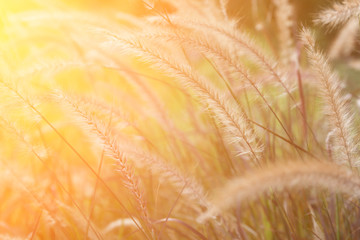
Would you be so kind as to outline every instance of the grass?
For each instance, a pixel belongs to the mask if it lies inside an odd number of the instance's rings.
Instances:
[[[166,1],[135,2],[127,5],[126,1],[101,5],[93,1],[87,7],[81,1],[71,4],[66,1],[29,1],[28,5],[4,4],[1,15],[0,114],[1,140],[0,239],[285,239],[359,239],[359,196],[360,192],[357,95],[358,57],[357,50],[359,1],[349,0],[332,4],[327,2],[320,11],[316,2],[303,9],[289,0],[253,1],[238,11],[245,16],[234,15],[233,1]],[[313,7],[317,13],[307,15],[308,21],[298,20],[295,14]],[[325,27],[328,39],[322,35]]]

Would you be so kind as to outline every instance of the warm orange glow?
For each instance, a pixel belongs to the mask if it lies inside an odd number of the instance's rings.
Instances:
[[[360,5],[359,1],[346,1],[334,5],[320,1],[261,0],[245,1],[166,0],[162,1],[104,0],[3,0],[0,6],[0,239],[275,239],[333,239],[359,239],[357,201],[360,192],[358,130],[358,86],[359,66],[358,41]]]

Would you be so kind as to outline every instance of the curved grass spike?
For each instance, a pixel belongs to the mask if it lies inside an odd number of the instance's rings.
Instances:
[[[51,123],[31,102],[30,100],[25,97],[13,86],[9,83],[4,80],[5,79],[0,78],[0,84],[1,84],[23,102],[27,106],[49,126],[58,136],[71,150],[85,165],[91,172],[101,183],[116,201],[124,212],[133,220],[135,224],[146,239],[151,239],[148,233],[145,232],[125,206],[104,180],[98,175],[96,170],[94,170],[86,160],[71,144]]]
[[[219,121],[230,136],[233,142],[240,144],[244,153],[249,153],[255,162],[260,162],[261,157],[260,156],[261,147],[257,141],[257,136],[251,135],[250,128],[244,112],[239,112],[239,109],[219,94],[216,89],[197,75],[189,66],[176,63],[169,59],[159,52],[149,47],[140,39],[125,39],[111,32],[104,31],[104,34],[108,35],[113,47],[117,45],[122,51],[130,51],[136,54],[141,58],[145,60],[149,60],[172,76],[177,80],[185,87],[189,88],[196,93],[196,95],[202,99],[212,111],[215,116]]]
[[[215,14],[217,12],[215,6],[213,2],[206,2],[206,8],[200,7],[195,7],[196,5],[200,6],[201,2],[195,2],[186,0],[181,2],[176,1],[176,2],[170,0],[169,3],[177,5],[177,9],[179,10],[186,9],[198,10],[202,11],[194,14],[197,15],[202,15],[212,18],[215,16],[211,13],[213,9]],[[145,5],[152,8],[156,13],[160,17],[167,23],[171,30],[170,31],[176,35],[179,35],[175,25],[173,25],[172,21],[169,15],[165,9],[161,11],[156,10],[150,3],[144,2]],[[173,131],[175,136],[177,135],[183,143],[186,143],[186,139],[183,133],[177,129],[175,125],[168,121],[167,115],[162,113],[165,111],[159,111],[163,119],[167,120],[166,125],[170,126],[169,130]],[[185,48],[181,44],[181,50],[184,55],[187,64],[191,67],[191,62],[189,58]],[[199,154],[196,148],[193,148],[193,153],[195,156],[203,161],[204,160],[201,154]],[[152,28],[151,24],[150,24],[144,20],[144,24],[148,24],[146,28]],[[175,150],[180,146],[174,140]],[[212,10],[207,12],[205,9]],[[188,155],[187,157],[192,157]]]
[[[197,36],[196,38],[192,37],[188,37],[183,35],[178,34],[174,35],[170,33],[158,33],[156,34],[147,34],[144,36],[139,36],[139,38],[147,38],[151,37],[159,39],[167,39],[174,40],[186,43],[193,46],[201,51],[209,54],[223,62],[225,67],[229,67],[233,68],[235,73],[239,73],[243,79],[247,81],[255,90],[275,117],[289,139],[291,143],[295,144],[292,137],[275,111],[263,93],[262,93],[257,85],[257,83],[250,75],[247,71],[245,67],[240,64],[236,59],[232,58],[231,53],[223,45],[217,44],[214,41],[210,43],[205,37]]]
[[[223,42],[225,36],[225,39],[230,40],[229,46],[233,45],[239,48],[236,50],[245,49],[251,54],[251,56],[257,60],[256,63],[260,66],[272,76],[282,87],[287,95],[288,95],[305,122],[306,127],[308,128],[311,134],[317,145],[321,148],[321,146],[316,137],[316,135],[311,127],[307,121],[306,115],[303,111],[298,105],[296,100],[291,91],[287,85],[282,73],[279,71],[275,61],[261,51],[258,46],[256,46],[250,38],[250,37],[243,33],[236,30],[232,24],[221,24],[213,22],[208,23],[201,20],[195,19],[184,19],[175,15],[171,18],[172,24],[173,24],[180,29],[185,29],[189,28],[197,31],[192,34],[196,34],[198,32],[209,34],[213,37],[217,38],[219,42]],[[156,23],[163,24],[162,21],[155,20]]]
[[[114,136],[111,131],[107,131],[105,126],[95,116],[91,116],[91,114],[85,110],[77,100],[77,99],[72,96],[63,94],[55,96],[61,100],[58,102],[66,102],[76,114],[80,115],[81,119],[80,122],[84,122],[87,126],[91,128],[96,135],[103,141],[105,146],[109,147],[109,143],[113,143],[110,151],[112,152],[116,150],[120,152],[126,157],[130,158],[136,167],[146,167],[151,169],[155,172],[160,172],[162,177],[169,181],[180,190],[182,189],[183,194],[192,200],[196,200],[203,207],[208,208],[209,205],[206,196],[205,191],[201,185],[193,179],[190,178],[184,175],[160,157],[150,153],[128,142],[123,143]],[[183,186],[185,186],[183,190]]]
[[[80,122],[85,122],[102,141],[105,146],[105,149],[108,149],[110,156],[119,161],[119,153],[125,159],[129,158],[133,159],[132,162],[140,168],[142,164],[156,172],[161,172],[160,176],[166,180],[171,182],[178,190],[180,192],[197,205],[200,205],[202,209],[211,209],[212,205],[208,200],[203,186],[194,179],[185,175],[174,167],[155,155],[146,152],[127,143],[124,147],[117,139],[113,137],[110,130],[106,130],[106,127],[93,116],[85,110],[70,96],[62,94],[57,96],[63,102],[65,102],[84,120]],[[134,184],[135,180],[132,180],[126,185],[133,194],[139,205],[142,206],[142,211],[145,217],[147,216],[147,209],[140,192],[136,190],[137,186]],[[225,228],[231,231],[229,227],[230,223],[226,216],[221,216],[222,224]],[[122,171],[123,167],[120,171],[127,176],[128,181],[134,174],[131,170],[127,169],[127,171]],[[201,209],[194,205],[195,212],[201,212]],[[147,223],[152,224],[149,219]],[[129,165],[126,161],[124,164]]]
[[[251,201],[258,197],[267,193],[288,191],[295,190],[303,190],[311,188],[315,188],[326,189],[332,192],[346,194],[352,197],[360,197],[360,178],[350,170],[333,163],[317,161],[309,161],[307,162],[291,162],[274,164],[262,169],[251,171],[244,176],[230,181],[224,186],[213,194],[213,198],[212,202],[215,207],[201,215],[198,219],[201,223],[232,207],[240,204],[246,201]]]
[[[340,163],[344,161],[351,167],[358,165],[358,160],[356,160],[356,154],[358,150],[358,144],[355,139],[355,130],[353,126],[353,116],[350,111],[350,107],[348,105],[346,100],[341,91],[342,89],[340,80],[336,73],[333,72],[328,62],[328,59],[316,48],[314,36],[310,30],[303,28],[302,31],[302,40],[306,46],[308,58],[312,68],[315,72],[317,76],[317,81],[324,105],[324,111],[327,116],[327,121],[333,132],[334,142],[333,146],[334,150],[335,160]]]
[[[343,1],[339,3],[339,2],[334,3],[332,7],[324,10],[319,13],[314,21],[315,23],[328,26],[333,28],[341,24],[343,24],[347,22],[350,18],[358,18],[360,14],[360,2],[357,0],[343,0]]]
[[[101,123],[98,123],[95,117],[90,113],[84,110],[70,99],[65,97],[61,97],[61,99],[66,101],[77,114],[90,126],[92,131],[99,137],[105,146],[105,150],[109,156],[116,160],[118,167],[119,171],[123,177],[123,182],[125,186],[133,196],[137,203],[141,213],[141,217],[150,229],[152,228],[152,224],[150,219],[148,215],[147,205],[144,194],[140,189],[139,184],[140,180],[135,174],[133,169],[124,155],[118,148],[118,143],[116,139],[111,137],[111,132],[109,132],[108,128]]]

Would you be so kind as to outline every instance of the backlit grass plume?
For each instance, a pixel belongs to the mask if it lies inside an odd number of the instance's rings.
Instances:
[[[336,27],[336,26],[347,22],[350,18],[354,17],[358,18],[360,13],[360,5],[359,1],[355,0],[345,0],[343,1],[334,3],[331,8],[324,9],[316,18],[316,22],[324,25],[328,25],[331,27]]]
[[[342,90],[341,83],[336,73],[332,72],[327,59],[316,49],[314,37],[309,30],[304,29],[302,33],[302,38],[306,46],[308,47],[307,52],[309,59],[309,61],[317,75],[317,79],[319,84],[319,90],[323,98],[325,112],[327,115],[329,125],[332,130],[334,141],[336,142],[332,147],[334,148],[335,160],[339,162],[346,160],[350,167],[357,164],[356,155],[358,148],[353,125],[353,117],[347,102],[341,91]]]
[[[337,165],[328,163],[316,162],[311,163],[309,162],[302,163],[298,162],[282,164],[267,167],[256,172],[249,172],[249,174],[231,181],[224,187],[219,190],[214,196],[214,208],[199,217],[199,221],[203,221],[210,217],[213,217],[218,211],[222,211],[235,205],[240,204],[245,201],[252,201],[257,197],[267,193],[275,193],[283,191],[289,191],[313,188],[318,188],[327,189],[334,192],[341,192],[354,197],[358,197],[360,193],[360,178],[347,169],[342,168]]]

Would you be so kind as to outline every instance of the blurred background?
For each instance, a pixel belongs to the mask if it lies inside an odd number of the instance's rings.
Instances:
[[[3,20],[7,13],[21,12],[28,9],[47,8],[77,9],[93,11],[107,15],[120,11],[138,16],[143,16],[154,15],[156,11],[166,12],[170,13],[176,10],[167,0],[155,0],[150,2],[155,2],[155,11],[147,9],[141,0],[53,0],[49,1],[31,0],[13,0],[11,1],[0,1],[0,14]],[[229,15],[238,22],[238,27],[248,32],[253,36],[263,42],[273,50],[279,49],[276,32],[277,26],[275,13],[276,7],[273,0],[228,0],[228,6],[227,11]],[[330,48],[342,28],[336,28],[332,29],[314,25],[312,21],[320,11],[336,1],[332,0],[290,0],[293,6],[293,22],[294,22],[292,34],[294,39],[297,39],[297,31],[300,25],[310,26],[316,29],[318,44],[325,53]],[[353,59],[359,57],[358,44],[356,41],[354,51],[344,58],[333,59],[334,66],[341,76],[348,80],[348,89],[354,95],[359,95],[360,93],[357,81],[359,73],[359,63]],[[348,63],[351,57],[351,64]]]
[[[65,4],[80,8],[99,11],[107,11],[111,10],[128,12],[137,15],[144,15],[148,14],[148,9],[145,8],[141,0],[61,0],[57,1],[47,1],[49,5],[52,4],[59,4],[57,5]],[[233,16],[242,20],[240,21],[248,24],[253,23],[252,20],[255,17],[263,16],[265,19],[269,17],[273,8],[271,0],[229,0],[228,13]],[[298,0],[296,1],[291,1],[295,6],[296,11],[295,16],[298,19],[305,22],[310,21],[310,17],[330,2],[326,0]],[[23,0],[14,0],[10,1],[0,1],[0,5],[3,10],[11,10],[16,11],[34,7],[45,4],[39,1]],[[174,10],[171,5],[164,1],[156,1],[157,8],[165,8],[170,12]]]

